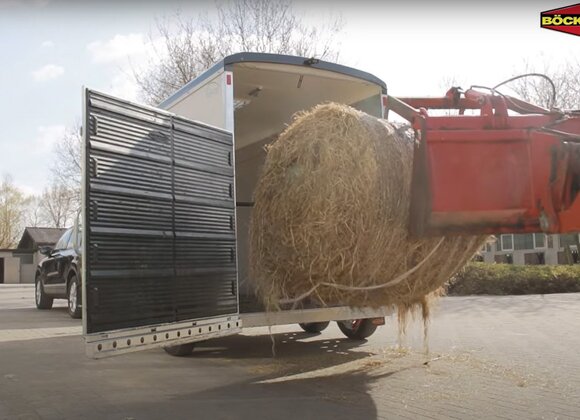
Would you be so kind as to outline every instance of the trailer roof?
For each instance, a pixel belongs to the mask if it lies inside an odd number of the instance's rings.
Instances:
[[[343,74],[371,82],[379,86],[386,92],[387,87],[384,81],[369,73],[353,68],[334,63],[316,59],[296,56],[262,53],[243,52],[231,55],[218,62],[197,77],[186,84],[169,97],[159,104],[159,107],[166,108],[195,88],[199,84],[221,69],[226,69],[233,64],[245,62],[255,62],[304,66]]]

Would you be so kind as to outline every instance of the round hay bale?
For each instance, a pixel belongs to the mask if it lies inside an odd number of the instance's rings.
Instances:
[[[263,171],[256,188],[251,228],[250,251],[251,274],[268,310],[276,309],[286,302],[308,301],[317,305],[347,305],[353,307],[373,307],[393,305],[408,309],[419,303],[428,311],[426,297],[441,287],[474,253],[483,243],[485,237],[453,237],[413,240],[408,236],[409,207],[413,144],[388,123],[344,105],[324,104],[296,116],[293,122],[268,149]],[[373,287],[371,291],[359,289]]]

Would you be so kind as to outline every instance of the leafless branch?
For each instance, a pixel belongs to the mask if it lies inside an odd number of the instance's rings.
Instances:
[[[69,227],[73,223],[75,215],[78,210],[78,191],[74,189],[69,188],[65,185],[58,183],[54,183],[44,191],[40,198],[40,208],[47,226],[60,228]]]
[[[157,20],[155,29],[149,36],[149,40],[153,47],[154,53],[145,70],[133,69],[133,74],[141,91],[142,99],[149,104],[156,105],[207,68],[224,57],[237,52],[255,52],[285,54],[320,58],[333,61],[338,60],[338,36],[344,25],[341,18],[335,18],[323,23],[310,26],[305,24],[302,17],[293,10],[291,0],[240,0],[216,3],[217,20],[212,20],[206,14],[193,18],[177,13],[171,17]]]
[[[552,80],[556,88],[556,98],[555,107],[562,109],[580,109],[580,62],[571,59],[562,65],[558,66],[545,62],[541,65],[531,65],[528,61],[524,65],[524,70],[518,73],[529,73],[533,72],[545,74]],[[551,105],[552,99],[552,88],[547,80],[537,77],[530,77],[515,81],[510,87],[519,95],[527,101],[547,108]]]

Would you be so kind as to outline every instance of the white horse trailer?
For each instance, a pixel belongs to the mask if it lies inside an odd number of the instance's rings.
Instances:
[[[135,104],[90,90],[84,89],[84,141],[82,250],[83,254],[83,328],[89,357],[100,357],[155,347],[164,347],[172,354],[181,355],[191,352],[194,342],[239,333],[241,328],[298,323],[307,330],[320,330],[330,321],[344,321],[338,325],[347,336],[362,338],[372,332],[390,313],[389,308],[359,309],[344,307],[288,309],[267,313],[256,296],[254,284],[248,274],[248,235],[253,193],[265,156],[264,146],[273,140],[291,121],[295,113],[325,102],[344,103],[377,117],[384,117],[386,90],[384,82],[370,74],[351,68],[314,59],[270,54],[241,53],[227,57],[193,80],[155,108]]]

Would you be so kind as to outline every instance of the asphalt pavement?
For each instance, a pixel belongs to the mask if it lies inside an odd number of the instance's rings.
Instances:
[[[303,333],[298,326],[274,327],[271,336],[266,328],[244,330],[244,334],[200,343],[191,357],[181,358],[170,357],[162,349],[129,354],[107,359],[93,360],[85,356],[80,321],[69,318],[63,301],[50,311],[35,310],[32,287],[0,285],[0,419],[358,419],[425,418],[429,419],[520,418],[557,419],[580,418],[580,294],[507,297],[449,297],[441,299],[433,314],[427,342],[423,340],[423,326],[419,320],[410,323],[405,336],[401,335],[396,319],[390,319],[367,342],[354,342],[345,338],[334,324],[319,335]]]

